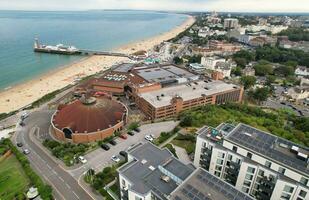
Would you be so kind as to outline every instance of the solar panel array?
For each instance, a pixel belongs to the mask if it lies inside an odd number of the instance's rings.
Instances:
[[[200,169],[198,172],[198,174],[190,178],[196,178],[200,184],[198,184],[196,187],[186,182],[179,192],[184,196],[188,198],[188,199],[197,200],[217,200],[217,199],[222,197],[222,195],[224,196],[226,200],[252,200],[253,198],[238,190],[230,184],[226,183],[215,176],[212,175],[205,171]],[[180,195],[176,195],[174,199],[177,200],[181,200]],[[197,187],[199,187],[199,188],[203,187],[202,191],[196,188]],[[211,191],[217,191],[212,193]],[[215,195],[218,194],[218,196]]]
[[[308,175],[309,171],[306,162],[296,158],[295,156],[291,156],[279,151],[274,148],[276,142],[278,143],[282,143],[286,144],[291,147],[292,146],[300,146],[288,141],[266,133],[252,127],[242,124],[236,128],[227,138],[238,144],[248,148],[249,149],[273,159],[291,167],[307,173]]]

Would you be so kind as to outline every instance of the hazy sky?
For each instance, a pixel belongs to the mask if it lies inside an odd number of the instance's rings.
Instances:
[[[136,9],[159,10],[169,10],[192,11],[210,11],[214,10],[219,11],[227,11],[234,12],[232,11],[253,12],[251,11],[260,12],[309,12],[309,0],[0,0],[0,10],[76,10],[99,9]]]

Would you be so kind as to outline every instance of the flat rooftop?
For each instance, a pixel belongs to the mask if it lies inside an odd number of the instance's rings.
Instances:
[[[172,193],[169,199],[174,200],[232,200],[253,200],[253,198],[238,190],[236,188],[213,175],[201,168],[199,168],[181,185]]]
[[[201,81],[193,82],[185,84],[181,84],[160,89],[160,90],[153,91],[139,94],[139,96],[143,98],[153,106],[157,108],[170,105],[171,100],[175,97],[181,97],[185,101],[186,101],[202,97],[203,96],[209,96],[220,93],[241,88],[238,86],[233,84],[229,84],[222,81],[216,81],[212,80],[206,81]]]
[[[184,69],[177,67],[173,65],[165,65],[163,66],[147,66],[137,67],[134,69],[135,73],[142,77],[149,82],[158,82],[163,83],[176,82],[178,78],[179,79],[183,78],[188,79],[193,78],[191,79],[196,79],[197,75],[193,74],[189,72]]]
[[[160,149],[152,144],[150,143],[144,143],[146,144],[140,145],[129,151],[129,154],[136,159],[132,162],[128,163],[119,169],[119,173],[132,183],[131,189],[138,193],[142,194],[146,194],[152,191],[163,199],[166,199],[169,194],[176,189],[179,184],[178,180],[184,181],[195,169],[192,165],[186,165],[177,160],[167,149]],[[167,182],[161,178],[165,176],[164,171],[167,171],[171,173],[179,179],[175,180],[170,177]]]
[[[284,139],[271,134],[260,130],[245,124],[238,124],[228,135],[225,139],[230,142],[235,143],[251,151],[261,154],[269,159],[282,164],[298,171],[303,174],[308,175],[309,173],[308,162],[307,164],[309,153],[309,148],[305,147]],[[300,159],[297,153],[299,152],[306,158]]]

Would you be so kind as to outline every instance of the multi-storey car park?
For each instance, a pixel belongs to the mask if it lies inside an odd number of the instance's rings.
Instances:
[[[231,184],[227,183],[203,169],[201,168],[196,169],[192,164],[186,165],[173,156],[173,154],[167,149],[161,149],[150,143],[146,143],[144,144],[139,144],[128,151],[128,159],[127,163],[118,169],[119,175],[118,179],[120,188],[120,200],[168,200],[166,199],[176,200],[253,200],[253,198],[246,194],[236,189]]]
[[[239,124],[236,126],[229,124],[221,124],[216,128],[212,128],[206,126],[199,130],[196,145],[194,165],[206,169],[210,173],[233,185],[239,190],[252,196],[257,199],[266,200],[276,200],[280,199],[297,200],[304,200],[309,199],[309,163],[308,161],[309,149],[255,128],[244,124]]]
[[[236,85],[201,77],[198,75],[171,64],[163,65],[144,65],[122,64],[105,73],[102,77],[90,80],[87,84],[82,86],[82,92],[86,88],[90,90],[109,92],[113,95],[125,95],[145,114],[147,119],[153,119],[168,118],[176,116],[180,111],[207,104],[223,104],[229,102],[239,102],[242,100],[243,92],[243,88]]]

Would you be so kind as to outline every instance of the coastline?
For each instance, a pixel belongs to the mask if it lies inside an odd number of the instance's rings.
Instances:
[[[90,56],[77,61],[68,65],[62,66],[59,67],[31,80],[16,85],[6,90],[0,92],[0,113],[7,113],[21,108],[30,104],[45,95],[59,89],[63,88],[68,85],[73,84],[77,79],[85,77],[110,68],[114,63],[128,61],[128,58],[124,58],[103,56]],[[154,46],[174,37],[192,25],[195,21],[194,17],[188,15],[188,18],[180,25],[169,31],[153,37],[135,42],[130,44],[127,44],[115,49],[115,51],[126,53],[131,53],[140,50],[149,50]]]

